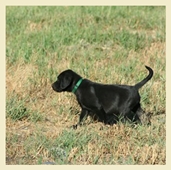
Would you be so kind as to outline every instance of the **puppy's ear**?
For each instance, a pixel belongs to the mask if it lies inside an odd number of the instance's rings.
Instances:
[[[69,76],[65,76],[62,80],[60,84],[61,91],[62,90],[63,90],[67,88],[71,83],[71,77]]]

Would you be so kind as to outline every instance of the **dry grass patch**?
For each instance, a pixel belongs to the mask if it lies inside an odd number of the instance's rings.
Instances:
[[[22,61],[17,64],[13,66],[10,66],[10,68],[7,64],[6,81],[6,87],[7,93],[11,93],[15,91],[15,92],[19,94],[24,95],[26,90],[28,89],[30,84],[28,79],[34,76],[33,73],[34,69],[36,72],[36,69],[33,64],[25,64]]]

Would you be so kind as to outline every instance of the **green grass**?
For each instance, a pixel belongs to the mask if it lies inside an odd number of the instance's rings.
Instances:
[[[16,94],[12,94],[14,95],[10,96],[10,99],[7,98],[6,107],[6,115],[7,119],[8,117],[12,120],[17,121],[22,121],[24,119],[28,119],[28,120],[33,122],[42,121],[43,119],[43,115],[38,112],[30,110],[32,109],[30,108],[28,109],[25,104],[27,99],[19,99],[19,98]]]
[[[24,101],[22,100],[17,101],[15,96],[14,95],[11,99],[7,99],[6,108],[7,115],[5,116],[9,117],[14,120],[22,120],[23,118],[27,118],[29,113],[28,112],[26,108],[25,106],[24,108]]]
[[[128,164],[166,164],[166,154],[165,141],[166,137],[165,126],[165,103],[166,99],[165,84],[166,79],[165,74],[165,44],[166,10],[164,6],[108,6],[88,7],[84,6],[72,7],[68,6],[62,7],[31,6],[13,7],[8,6],[6,9],[6,118],[6,164],[43,164],[46,162],[52,162],[55,164],[119,164],[123,165]],[[98,122],[94,122],[90,119],[86,120],[83,126],[76,130],[69,128],[78,121],[80,109],[73,94],[65,93],[58,94],[53,91],[51,87],[52,82],[56,81],[56,76],[62,71],[69,68],[72,69],[85,78],[101,83],[128,84],[133,85],[142,80],[148,73],[144,66],[149,65],[154,71],[154,77],[140,90],[142,107],[148,112],[152,112],[152,126],[146,126],[134,125],[130,123],[121,123],[111,126],[106,126]]]

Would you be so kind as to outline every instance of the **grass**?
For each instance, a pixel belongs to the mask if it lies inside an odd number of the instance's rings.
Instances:
[[[165,16],[166,8],[161,6],[128,6],[68,7],[70,6],[60,7],[32,7],[12,7],[8,6],[6,9],[6,164],[94,164],[135,165],[156,164],[161,165],[166,164],[166,134],[165,111],[166,94],[165,89],[165,54]],[[69,68],[86,78],[101,83],[129,84],[132,85],[143,79],[148,73],[144,66],[145,64],[154,69],[154,77],[140,90],[142,107],[148,112],[152,113],[152,122],[151,126],[146,126],[138,125],[134,126],[130,123],[121,123],[111,126],[107,126],[98,122],[94,122],[90,119],[86,120],[85,125],[75,130],[69,128],[78,121],[80,109],[73,94],[67,93],[56,94],[51,88],[51,84],[56,80],[56,76],[62,71]]]

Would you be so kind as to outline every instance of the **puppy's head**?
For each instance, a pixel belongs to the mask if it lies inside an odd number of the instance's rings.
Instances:
[[[57,76],[57,81],[55,81],[52,85],[53,90],[57,92],[68,91],[70,86],[71,86],[73,77],[73,71],[71,70],[66,70],[59,74],[58,78]]]

